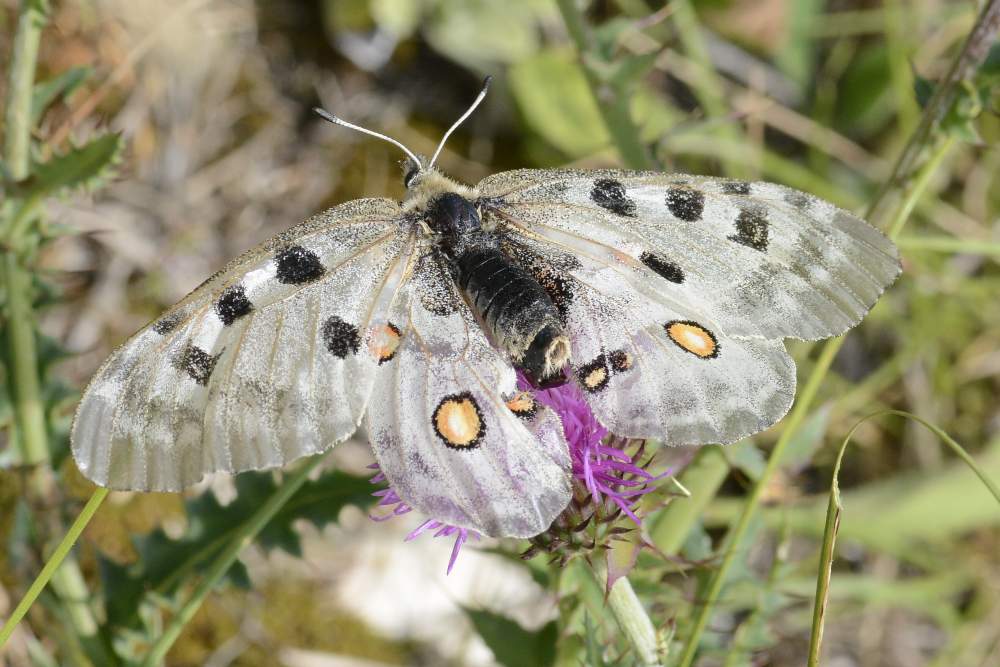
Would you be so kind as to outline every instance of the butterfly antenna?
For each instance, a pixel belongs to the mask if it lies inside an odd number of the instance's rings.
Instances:
[[[482,89],[474,101],[464,114],[450,127],[443,137],[428,164],[427,169],[431,169],[435,163],[446,142],[455,129],[463,123],[475,110],[485,97],[493,76],[487,76],[484,81]]]
[[[319,107],[314,107],[312,110],[325,120],[330,122],[383,140],[393,144],[405,152],[410,159],[422,170],[424,169],[420,161],[415,154],[400,142],[388,136],[351,123],[340,118]]]

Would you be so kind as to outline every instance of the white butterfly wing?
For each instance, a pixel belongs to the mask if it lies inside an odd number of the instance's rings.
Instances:
[[[209,472],[270,468],[322,450],[356,431],[371,393],[377,361],[366,344],[370,323],[382,319],[402,281],[404,262],[413,241],[402,224],[399,204],[380,198],[346,203],[317,216],[238,258],[156,321],[133,336],[106,361],[83,394],[72,430],[72,449],[80,470],[96,483],[118,489],[177,491],[196,482]]]
[[[387,357],[376,373],[376,383],[366,422],[377,462],[393,488],[405,502],[435,519],[496,536],[530,537],[545,530],[570,501],[570,461],[559,417],[516,389],[516,376],[507,358],[493,348],[441,264],[430,253],[419,260],[386,324]]]
[[[619,171],[519,170],[490,176],[477,186],[482,197],[502,201],[503,210],[539,235],[579,251],[617,257],[620,263],[640,267],[646,275],[646,290],[695,304],[730,336],[815,339],[841,334],[859,321],[899,273],[898,253],[891,241],[861,219],[813,196],[778,185],[674,174]]]
[[[602,246],[578,240],[576,248],[562,248],[528,229],[512,226],[504,231],[507,252],[516,257],[546,286],[564,317],[572,348],[572,381],[579,386],[598,419],[615,434],[634,438],[660,438],[672,444],[729,443],[767,428],[787,413],[795,393],[795,367],[782,342],[730,336],[695,304],[653,298],[641,287],[645,277],[638,270],[596,257]]]

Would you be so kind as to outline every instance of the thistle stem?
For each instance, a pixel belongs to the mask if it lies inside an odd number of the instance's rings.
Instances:
[[[7,371],[14,401],[14,413],[23,464],[34,465],[48,461],[49,453],[43,403],[41,396],[31,297],[31,278],[14,249],[13,238],[2,238],[0,244],[3,248],[3,281],[7,294],[6,323],[8,344]],[[12,52],[5,119],[4,142],[4,160],[8,171],[15,182],[26,178],[29,173],[32,91],[42,28],[47,20],[42,0],[24,0],[21,5]]]
[[[22,0],[13,46],[8,89],[8,97],[5,115],[4,157],[8,171],[16,182],[28,176],[29,166],[32,93],[41,33],[47,18],[42,0]]]
[[[637,657],[637,664],[643,667],[657,667],[661,665],[658,655],[658,647],[656,631],[645,609],[635,593],[627,577],[620,577],[615,582],[607,596],[607,603],[620,629],[631,645]],[[606,589],[608,573],[606,564],[602,558],[595,558],[593,572],[601,591]]]

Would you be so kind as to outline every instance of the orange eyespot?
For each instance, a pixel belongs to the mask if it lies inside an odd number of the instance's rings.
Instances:
[[[578,368],[576,371],[577,378],[582,388],[591,393],[596,393],[602,390],[608,385],[610,374],[605,355],[602,354],[590,362]]]
[[[665,330],[672,341],[682,349],[704,359],[717,357],[719,352],[719,345],[714,335],[698,323],[691,321],[672,321],[664,325]]]
[[[370,350],[380,364],[390,361],[395,355],[401,340],[401,333],[398,327],[390,322],[373,327],[370,332],[369,336],[368,345]]]
[[[606,382],[607,376],[607,368],[600,366],[589,371],[582,379],[583,384],[590,390],[595,390],[601,387]]]
[[[485,431],[482,416],[474,397],[468,391],[461,394],[447,396],[439,403],[432,416],[432,424],[436,433],[444,442],[446,446],[455,449],[469,449],[477,446]]]
[[[509,400],[505,402],[507,406],[516,416],[527,419],[533,418],[537,411],[537,407],[534,398],[531,393],[526,391],[517,393]]]

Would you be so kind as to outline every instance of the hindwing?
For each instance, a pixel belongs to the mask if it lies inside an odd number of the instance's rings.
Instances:
[[[529,537],[545,530],[570,500],[570,458],[559,418],[528,394],[517,390],[515,373],[508,359],[491,344],[444,268],[429,254],[417,260],[415,273],[384,324],[400,334],[393,356],[376,372],[375,388],[366,420],[376,461],[392,487],[405,502],[440,521],[497,536]]]

